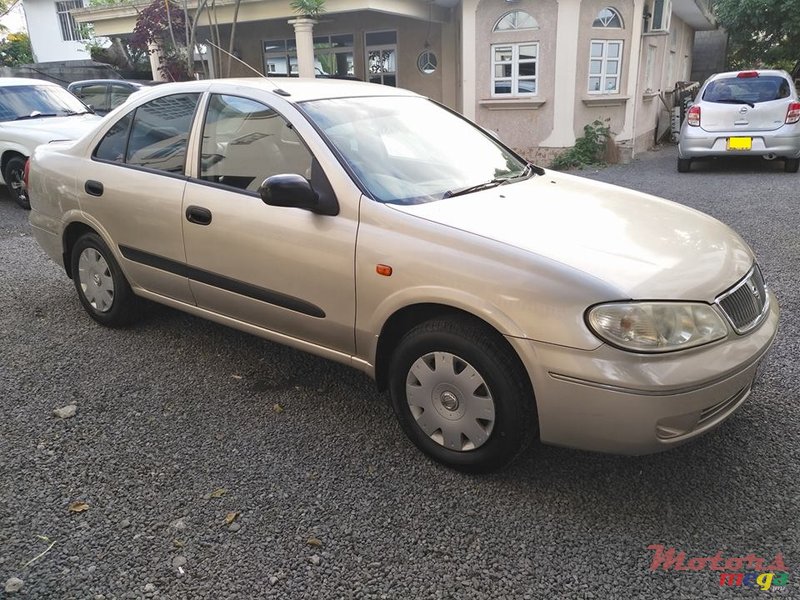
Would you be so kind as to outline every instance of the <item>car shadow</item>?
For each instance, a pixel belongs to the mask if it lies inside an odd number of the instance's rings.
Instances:
[[[691,168],[691,172],[709,172],[731,174],[748,174],[770,172],[784,172],[784,159],[778,159],[769,160],[759,157],[731,156],[729,157],[720,157],[698,158],[692,159]],[[787,175],[795,175],[792,173],[787,173]]]

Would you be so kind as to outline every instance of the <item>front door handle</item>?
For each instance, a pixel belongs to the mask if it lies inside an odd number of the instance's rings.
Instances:
[[[189,222],[206,226],[210,224],[212,220],[212,215],[211,211],[205,208],[197,206],[189,206],[186,210],[186,217]]]
[[[92,180],[87,180],[85,183],[85,190],[87,194],[98,197],[103,195],[104,187],[102,183],[98,181]]]

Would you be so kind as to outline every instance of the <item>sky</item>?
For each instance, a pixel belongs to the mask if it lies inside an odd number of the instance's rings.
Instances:
[[[14,33],[22,31],[27,31],[26,23],[22,6],[22,2],[18,1],[10,12],[0,19],[0,24],[4,25],[7,29],[7,33]]]

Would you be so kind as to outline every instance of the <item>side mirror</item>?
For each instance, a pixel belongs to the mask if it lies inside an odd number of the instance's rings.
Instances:
[[[297,174],[278,174],[265,179],[259,188],[259,194],[265,203],[272,206],[291,207],[313,211],[317,208],[319,198],[312,188],[308,180]]]
[[[307,210],[321,215],[336,216],[339,212],[339,206],[332,188],[324,175],[315,159],[312,165],[312,173],[311,182],[298,174],[284,174],[274,175],[264,180],[258,191],[264,203],[271,206],[297,208]]]

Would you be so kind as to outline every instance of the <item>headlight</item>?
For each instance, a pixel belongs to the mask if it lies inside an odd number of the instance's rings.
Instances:
[[[728,332],[726,325],[718,313],[713,310],[709,305],[697,303],[643,302],[639,303],[612,303],[595,306],[587,312],[587,321],[594,333],[604,340],[620,348],[641,352],[666,352],[699,346],[725,337]]]

